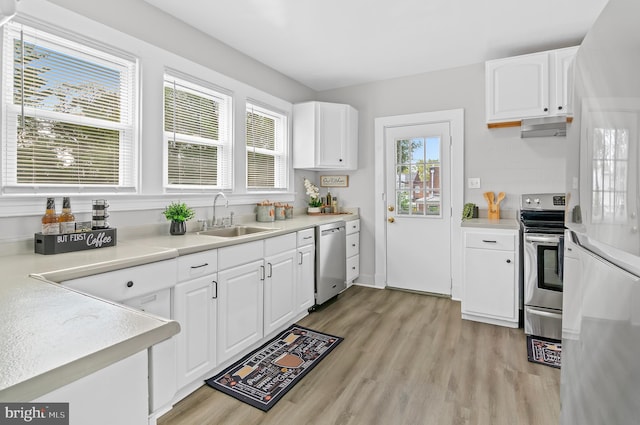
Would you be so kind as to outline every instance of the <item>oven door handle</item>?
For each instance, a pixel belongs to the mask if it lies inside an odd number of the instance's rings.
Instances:
[[[525,235],[525,241],[528,242],[552,243],[558,244],[559,243],[562,236],[556,235],[543,236],[541,235]]]
[[[531,314],[539,316],[551,318],[556,319],[562,319],[562,314],[544,311],[529,307],[527,307],[527,311]]]

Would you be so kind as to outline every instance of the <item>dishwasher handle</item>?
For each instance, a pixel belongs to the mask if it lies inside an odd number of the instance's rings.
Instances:
[[[340,226],[342,227],[338,227],[324,230],[321,231],[321,237],[324,236],[329,236],[333,234],[345,231],[345,227],[344,226]]]

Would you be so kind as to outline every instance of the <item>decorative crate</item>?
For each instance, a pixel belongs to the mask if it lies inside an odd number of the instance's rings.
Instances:
[[[62,234],[48,235],[37,233],[34,236],[34,249],[35,253],[47,255],[108,247],[116,245],[117,233],[116,228],[109,228],[83,232]]]

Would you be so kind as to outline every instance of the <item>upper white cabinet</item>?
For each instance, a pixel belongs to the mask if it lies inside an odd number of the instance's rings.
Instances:
[[[486,93],[486,118],[488,123],[518,120],[525,118],[565,115],[570,111],[572,62],[579,47],[567,48],[489,61],[485,63]]]
[[[293,167],[300,169],[339,170],[356,170],[358,165],[357,157],[358,149],[358,112],[349,105],[314,101],[294,105],[293,136]]]

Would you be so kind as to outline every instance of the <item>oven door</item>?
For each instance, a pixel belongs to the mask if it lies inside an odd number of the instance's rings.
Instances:
[[[562,310],[562,296],[563,234],[556,234],[524,233],[524,304],[527,305]]]

